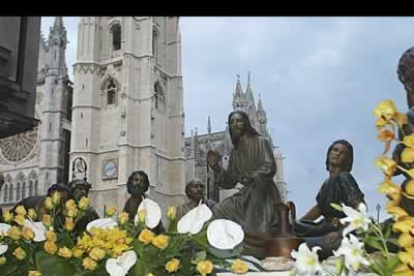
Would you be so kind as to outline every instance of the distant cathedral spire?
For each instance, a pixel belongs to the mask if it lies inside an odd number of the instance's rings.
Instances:
[[[243,110],[244,102],[243,92],[242,89],[240,81],[240,75],[237,74],[237,80],[235,92],[233,98],[233,110]]]
[[[211,134],[211,129],[212,131],[211,126],[210,115],[209,117],[208,115],[208,124],[207,129],[209,134]]]
[[[254,103],[253,90],[252,92],[251,83],[251,74],[249,70],[248,75],[247,85],[246,92],[246,97],[247,101],[251,101],[249,102]]]

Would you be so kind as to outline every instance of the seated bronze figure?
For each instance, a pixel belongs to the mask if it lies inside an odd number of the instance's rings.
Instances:
[[[329,148],[327,152],[326,163],[326,168],[329,173],[329,177],[325,180],[316,197],[317,204],[304,216],[295,225],[297,236],[305,237],[309,246],[319,246],[323,249],[320,253],[322,259],[332,254],[332,250],[338,248],[340,244],[344,226],[340,224],[339,219],[345,217],[345,214],[335,209],[330,205],[331,203],[344,204],[357,210],[359,203],[365,203],[363,194],[351,173],[353,162],[353,147],[347,140],[336,140]],[[322,220],[316,222],[314,221],[322,216]]]

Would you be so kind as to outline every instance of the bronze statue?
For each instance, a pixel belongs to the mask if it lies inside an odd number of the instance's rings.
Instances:
[[[327,152],[326,163],[326,168],[329,173],[329,177],[325,180],[316,197],[317,204],[296,224],[296,231],[299,236],[308,237],[307,242],[310,246],[318,245],[322,247],[321,255],[325,257],[331,254],[332,250],[336,248],[340,245],[342,227],[338,219],[345,217],[344,213],[335,209],[330,205],[331,203],[344,204],[353,208],[357,209],[360,203],[365,203],[363,194],[351,173],[353,162],[353,147],[347,140],[336,140],[329,148]],[[323,215],[323,219],[317,223],[312,222],[318,218]]]
[[[147,198],[145,193],[148,191],[149,186],[149,182],[148,175],[143,171],[134,171],[129,177],[127,183],[127,190],[131,197],[127,201],[124,206],[123,211],[128,213],[130,221],[134,221],[135,216],[137,213],[138,208],[141,203],[143,198]]]
[[[218,152],[211,150],[208,151],[207,156],[208,165],[213,169],[215,176],[215,182],[220,186],[227,189],[234,188],[238,182],[244,186],[240,191],[218,203],[213,208],[213,213],[215,218],[223,218],[232,220],[240,224],[245,232],[258,233],[272,233],[278,228],[278,218],[274,211],[274,204],[282,201],[280,194],[273,179],[276,173],[276,165],[271,144],[265,137],[260,135],[251,125],[247,114],[241,111],[233,111],[228,118],[228,122],[231,139],[234,147],[231,152],[227,170],[221,167],[218,162],[219,156]]]
[[[75,179],[69,183],[69,198],[74,200],[78,204],[80,200],[84,197],[88,198],[90,187],[91,189],[91,184],[84,180],[79,179]],[[99,219],[99,215],[98,214],[93,207],[89,206],[85,211],[85,214],[77,220],[73,232],[77,235],[86,230],[86,227],[88,223],[94,220]]]
[[[205,198],[205,186],[203,182],[199,179],[193,179],[187,184],[185,188],[185,192],[189,200],[188,202],[183,205],[179,206],[177,209],[177,219],[179,219],[191,210],[199,205],[200,201],[205,204],[211,209],[214,205],[216,203],[212,200],[208,199]]]

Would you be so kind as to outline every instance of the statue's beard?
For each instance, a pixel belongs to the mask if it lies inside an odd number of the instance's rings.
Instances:
[[[243,129],[236,128],[232,130],[231,129],[230,135],[231,133],[231,138],[233,145],[237,146],[239,142],[241,137],[242,137],[245,132],[244,130],[243,132]]]

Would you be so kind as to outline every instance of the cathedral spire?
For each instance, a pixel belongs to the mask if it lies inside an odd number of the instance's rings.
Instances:
[[[55,19],[53,27],[51,27],[51,33],[61,33],[65,32],[65,27],[64,29],[63,21],[62,17],[55,17]]]
[[[251,75],[249,70],[248,75],[247,85],[246,92],[246,99],[252,103],[250,104],[254,104],[254,100],[253,93],[251,86]]]
[[[237,80],[235,92],[233,96],[233,110],[242,110],[244,105],[244,100],[243,93],[240,81],[240,75],[237,74]]]
[[[257,113],[259,122],[261,121],[265,122],[266,120],[266,113],[263,107],[263,106],[260,94],[259,93],[259,98],[258,102]]]
[[[237,75],[237,80],[235,93],[235,97],[239,98],[240,97],[241,97],[243,93],[240,81],[240,75]]]
[[[211,134],[211,129],[212,131],[211,126],[210,115],[209,117],[208,115],[208,127],[207,125],[208,134]]]

